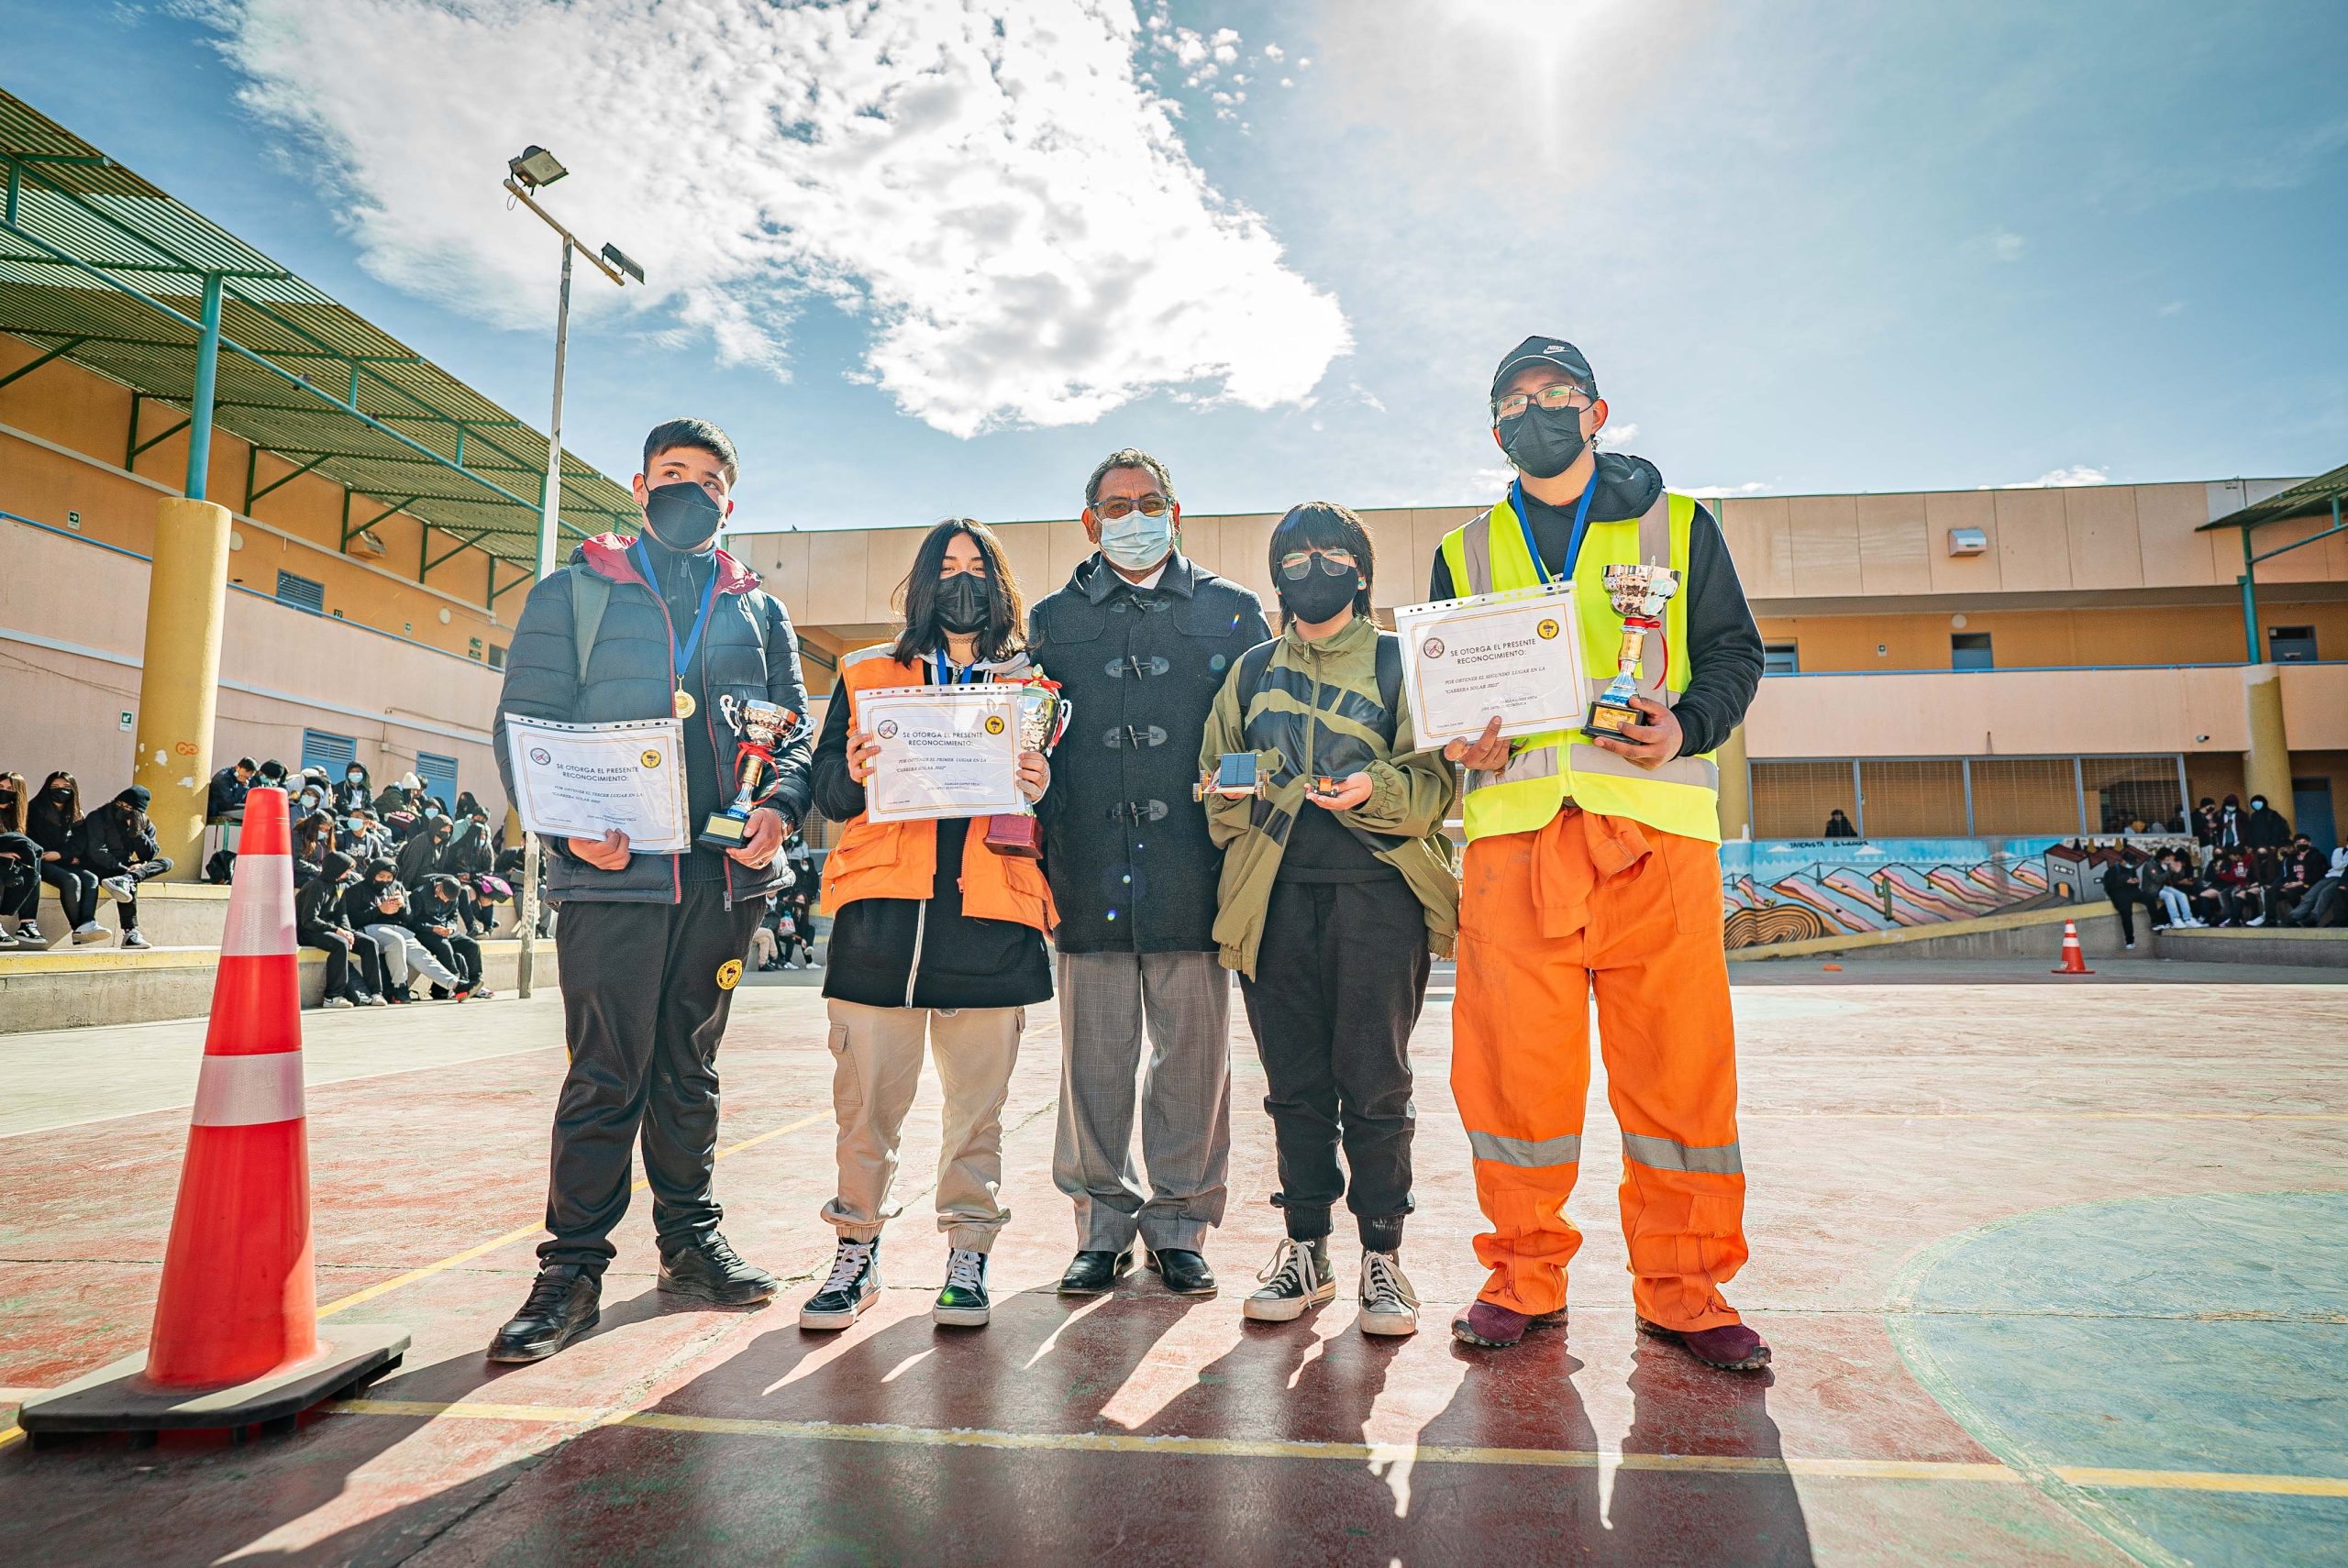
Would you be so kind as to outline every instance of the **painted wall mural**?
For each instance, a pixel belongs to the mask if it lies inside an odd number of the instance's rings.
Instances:
[[[1998,912],[2101,900],[2104,867],[2123,857],[2134,863],[2175,846],[2191,850],[2191,838],[2178,835],[2094,835],[2071,837],[1854,839],[1730,841],[1721,845],[1728,947],[1734,948],[1941,922]]]

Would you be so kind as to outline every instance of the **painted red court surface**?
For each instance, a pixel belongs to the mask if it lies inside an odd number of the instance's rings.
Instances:
[[[725,1053],[727,1234],[792,1284],[763,1311],[676,1310],[657,1296],[644,1199],[625,1225],[599,1331],[548,1364],[493,1371],[480,1351],[526,1288],[560,1052],[554,1000],[306,1017],[320,1298],[337,1317],[407,1325],[415,1345],[400,1373],[285,1438],[0,1446],[0,1563],[397,1562],[1966,1563],[2271,1563],[2348,1562],[2348,989],[2273,985],[2005,985],[1982,983],[1740,987],[1751,1263],[1729,1292],[1776,1346],[1771,1375],[1718,1375],[1634,1335],[1607,1154],[1593,1154],[1572,1208],[1591,1238],[1574,1274],[1571,1325],[1499,1355],[1455,1346],[1443,1325],[1479,1284],[1466,1142],[1445,1090],[1449,996],[1434,996],[1419,1034],[1418,1198],[1403,1260],[1428,1308],[1415,1340],[1375,1342],[1355,1331],[1348,1298],[1294,1326],[1245,1325],[1237,1305],[1277,1236],[1269,1130],[1245,1024],[1237,1030],[1233,1210],[1209,1248],[1222,1297],[1180,1302],[1142,1275],[1113,1297],[1065,1305],[1049,1290],[1074,1243],[1068,1207],[1049,1180],[1059,1043],[1049,1007],[1034,1011],[1007,1117],[1009,1229],[995,1257],[996,1321],[985,1331],[934,1330],[925,1313],[945,1258],[925,1191],[937,1136],[933,1088],[912,1120],[882,1304],[846,1335],[803,1335],[792,1311],[829,1257],[830,1061],[813,990],[744,989]],[[142,1344],[176,1178],[200,1023],[0,1039],[0,1399],[55,1385]],[[1600,1081],[1588,1146],[1614,1147]]]

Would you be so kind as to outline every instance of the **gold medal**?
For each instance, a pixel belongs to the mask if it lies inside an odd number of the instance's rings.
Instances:
[[[675,714],[680,720],[692,717],[697,706],[693,698],[688,691],[679,688],[673,694],[672,706]]]

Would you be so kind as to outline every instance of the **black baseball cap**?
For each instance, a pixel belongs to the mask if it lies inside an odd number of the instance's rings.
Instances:
[[[1536,335],[1526,338],[1502,359],[1492,379],[1490,398],[1496,403],[1509,380],[1520,370],[1532,364],[1545,364],[1554,367],[1574,379],[1590,396],[1597,396],[1595,379],[1585,355],[1576,347],[1560,337]]]

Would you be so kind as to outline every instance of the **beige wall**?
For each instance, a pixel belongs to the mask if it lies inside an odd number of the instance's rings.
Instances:
[[[1756,758],[2243,752],[2249,744],[2242,667],[1861,675],[1834,674],[1765,679],[1746,719],[1748,754]],[[2293,753],[2348,748],[2348,666],[2281,666],[2287,729]]]
[[[242,592],[227,595],[215,767],[245,755],[298,765],[304,727],[354,737],[358,756],[380,782],[411,767],[419,749],[457,757],[460,790],[471,790],[498,816],[504,801],[488,741],[500,677],[477,663]],[[132,734],[118,727],[118,712],[137,710],[149,570],[144,561],[94,544],[0,521],[0,770],[22,771],[32,779],[61,767],[81,778],[85,801],[108,798],[130,781]]]
[[[416,579],[426,534],[422,522],[401,513],[372,525],[386,549],[380,558],[345,553],[340,546],[345,489],[315,474],[305,474],[259,498],[250,515],[238,513],[231,580],[272,594],[279,569],[322,582],[329,613],[460,656],[482,658],[508,641],[524,590],[516,588],[489,606],[489,557],[470,547]],[[138,456],[126,469],[132,397],[130,390],[60,359],[0,390],[0,510],[144,555],[150,551],[157,498],[180,493],[185,478],[186,436],[183,432]],[[244,502],[248,445],[223,430],[213,440],[207,498],[234,511]],[[143,439],[181,421],[183,411],[147,399],[138,416]],[[0,376],[39,356],[25,340],[0,333]],[[294,464],[263,453],[254,462],[256,491],[294,469]],[[353,525],[374,518],[391,503],[354,493],[350,502]],[[436,558],[457,545],[456,538],[434,529],[428,536]],[[508,565],[497,573],[501,589],[523,575]]]

